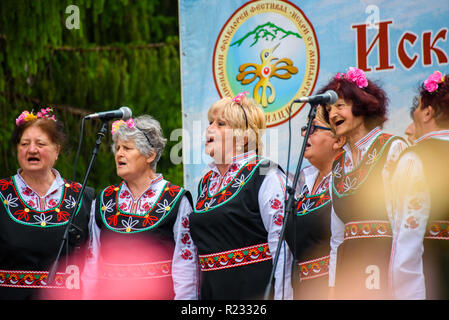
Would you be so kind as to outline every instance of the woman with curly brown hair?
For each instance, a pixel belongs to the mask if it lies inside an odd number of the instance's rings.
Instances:
[[[388,98],[382,88],[367,78],[362,70],[352,67],[345,73],[338,73],[320,92],[334,89],[339,98],[335,104],[326,106],[326,117],[335,130],[337,136],[344,136],[347,141],[341,153],[335,159],[332,168],[333,174],[331,184],[332,205],[335,212],[331,219],[331,250],[330,269],[335,272],[335,279],[330,274],[330,283],[334,288],[335,299],[385,299],[390,297],[389,286],[389,265],[391,250],[391,228],[386,190],[389,190],[390,170],[401,153],[407,146],[406,142],[398,137],[382,132],[382,126],[386,119]]]

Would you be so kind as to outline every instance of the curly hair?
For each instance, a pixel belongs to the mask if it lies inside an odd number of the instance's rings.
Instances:
[[[444,75],[444,81],[438,84],[438,89],[433,92],[428,92],[423,83],[421,85],[419,89],[420,100],[423,107],[432,106],[435,113],[435,120],[437,125],[447,127],[449,124],[449,75]]]
[[[353,82],[343,78],[338,79],[334,77],[323,87],[317,92],[320,94],[325,92],[328,90],[332,90],[337,93],[338,97],[348,102],[352,102],[352,114],[355,116],[362,116],[364,119],[365,125],[368,129],[372,129],[378,126],[383,126],[383,124],[387,119],[387,108],[389,100],[385,91],[379,85],[368,79],[368,85],[364,88],[360,88]],[[329,115],[327,111],[325,111],[325,115],[326,121],[329,121]]]

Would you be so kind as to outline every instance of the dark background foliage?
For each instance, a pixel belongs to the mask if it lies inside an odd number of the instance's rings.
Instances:
[[[166,138],[170,136],[171,131],[182,126],[181,119],[180,67],[178,29],[178,5],[177,0],[1,0],[0,8],[0,171],[2,178],[16,173],[18,166],[16,158],[16,148],[10,140],[16,117],[24,110],[37,111],[44,107],[53,107],[57,118],[64,122],[68,142],[55,167],[65,179],[72,179],[74,173],[73,166],[80,136],[81,119],[88,113],[117,109],[121,106],[127,106],[132,109],[134,117],[143,114],[150,114],[160,121]],[[111,139],[109,130],[101,146],[87,184],[98,189],[120,180],[116,175],[111,148]],[[87,168],[101,122],[95,120],[86,122],[76,178],[81,182]],[[156,170],[163,173],[164,177],[176,184],[183,185],[183,164],[175,165],[170,161],[170,148],[180,141],[169,141]],[[79,7],[80,29],[70,29],[66,27],[66,21],[74,11],[66,13],[66,8],[71,5]]]

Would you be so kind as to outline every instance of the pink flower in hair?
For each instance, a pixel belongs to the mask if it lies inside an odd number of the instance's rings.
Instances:
[[[348,71],[345,76],[347,80],[354,82],[359,88],[363,88],[369,85],[365,75],[364,71],[360,69],[354,67],[350,67]]]
[[[18,118],[16,118],[16,125],[18,126],[24,124],[25,122],[37,119],[37,116],[32,113],[29,112],[25,110],[20,114]]]
[[[111,133],[114,134],[115,134],[120,127],[125,124],[126,125],[131,129],[135,127],[135,123],[133,119],[131,118],[126,121],[122,120],[117,120],[112,123],[112,128]]]
[[[242,100],[245,96],[246,95],[250,94],[249,93],[248,91],[243,91],[245,92],[242,92],[235,96],[235,97],[231,100],[240,104]]]
[[[131,118],[126,121],[125,122],[128,126],[129,128],[133,128],[135,125],[135,123],[133,119]]]
[[[428,77],[424,82],[424,88],[430,93],[436,91],[438,88],[438,84],[443,82],[444,80],[444,78],[440,71],[436,71]]]

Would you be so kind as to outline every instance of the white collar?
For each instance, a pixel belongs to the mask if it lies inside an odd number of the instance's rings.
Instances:
[[[56,169],[52,168],[51,170],[54,175],[55,175],[55,179],[53,180],[52,184],[45,194],[42,198],[43,198],[57,190],[65,183],[60,174]],[[18,180],[27,187],[31,189],[34,193],[39,194],[29,186],[26,182],[21,175],[22,170],[23,169],[19,168],[16,175],[15,174],[15,179]]]
[[[136,198],[138,199],[150,189],[151,189],[159,183],[159,182],[164,180],[162,174],[156,174],[156,176],[155,178],[151,180],[149,187],[138,197]],[[120,192],[127,191],[131,194],[130,190],[125,180],[123,180],[123,182],[122,187]]]
[[[449,141],[449,130],[445,129],[447,130],[440,130],[434,131],[427,133],[419,138],[414,142],[415,144],[420,142],[431,138],[447,141]]]
[[[377,126],[366,135],[359,140],[355,143],[354,148],[360,152],[360,156],[363,157],[371,145],[377,138],[382,132],[380,127],[378,126]],[[348,156],[349,154],[352,160],[352,156],[351,147],[347,142],[343,147],[343,148]]]

